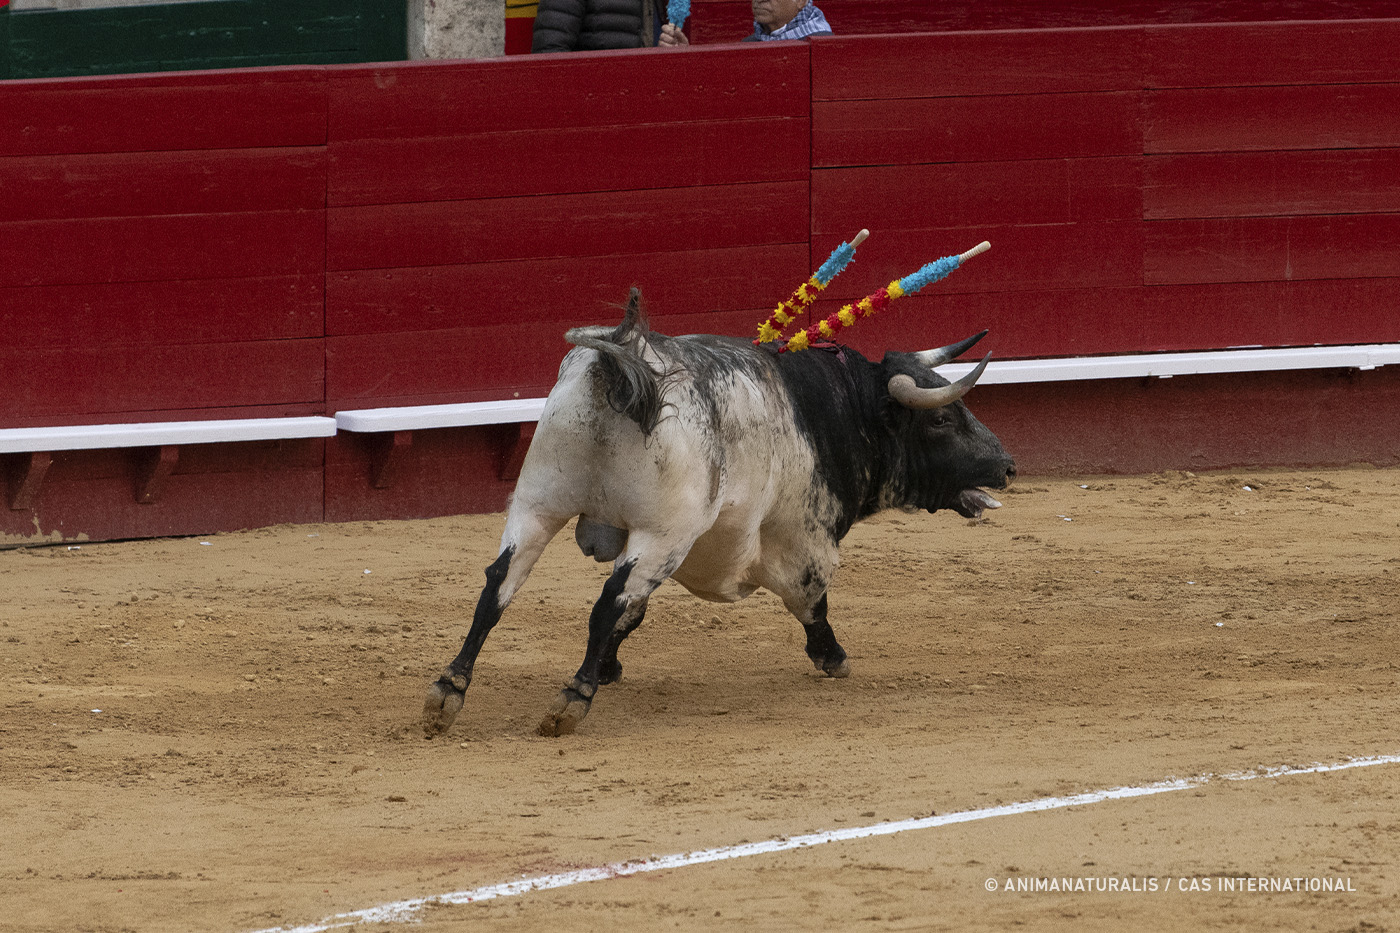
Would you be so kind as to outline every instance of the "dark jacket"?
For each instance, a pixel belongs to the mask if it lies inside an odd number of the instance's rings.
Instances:
[[[660,27],[665,17],[664,9],[658,13],[658,0],[540,0],[533,29],[532,52],[590,51],[648,47],[656,45]]]

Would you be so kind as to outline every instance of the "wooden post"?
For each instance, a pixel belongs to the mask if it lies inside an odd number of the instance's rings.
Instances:
[[[378,490],[392,486],[396,478],[399,467],[412,446],[413,431],[403,430],[384,435],[374,436],[371,458],[371,485]]]
[[[500,474],[500,479],[512,482],[518,480],[525,457],[536,431],[537,422],[521,422],[516,433],[508,442],[504,454]]]
[[[138,467],[136,495],[136,501],[141,504],[153,504],[159,500],[164,489],[165,482],[178,462],[180,448],[176,445],[164,445],[144,454]]]
[[[28,510],[36,499],[44,478],[52,463],[52,454],[47,452],[32,452],[11,481],[14,491],[10,498],[9,507],[13,510]]]

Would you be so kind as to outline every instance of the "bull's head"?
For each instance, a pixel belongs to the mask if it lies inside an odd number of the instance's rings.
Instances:
[[[990,353],[972,371],[953,383],[935,373],[934,368],[955,359],[985,336],[986,330],[966,340],[940,348],[914,353],[888,353],[881,364],[889,399],[888,422],[899,451],[896,461],[902,466],[891,479],[894,504],[931,511],[948,507],[969,518],[980,517],[985,509],[1000,507],[1000,503],[980,487],[1004,488],[1016,474],[1015,465],[995,435],[969,411],[961,401],[985,370]]]

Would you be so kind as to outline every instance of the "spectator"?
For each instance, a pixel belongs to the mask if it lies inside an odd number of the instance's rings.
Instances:
[[[831,35],[832,31],[823,14],[810,0],[751,0],[755,31],[743,41],[761,41],[795,39],[803,39],[818,35]]]
[[[665,0],[540,0],[532,34],[532,52],[590,51],[652,47],[676,47],[689,44],[685,34],[667,22]]]

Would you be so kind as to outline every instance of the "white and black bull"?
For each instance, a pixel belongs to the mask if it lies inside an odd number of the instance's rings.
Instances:
[[[704,335],[666,337],[649,331],[635,288],[618,328],[582,327],[566,334],[575,347],[565,358],[524,462],[501,542],[462,649],[429,690],[422,720],[429,736],[448,730],[461,707],[482,644],[556,532],[577,516],[577,540],[584,553],[615,567],[591,613],[585,658],[540,725],[541,735],[569,734],[585,718],[598,686],[620,679],[619,645],[642,621],[650,594],[669,577],[705,600],[740,601],[762,586],[776,594],[806,629],[806,653],[818,669],[835,678],[849,674],[848,659],[827,620],[827,591],[838,563],[838,544],[856,521],[885,509],[950,509],[970,518],[1000,504],[979,487],[1004,488],[1016,470],[997,438],[960,402],[987,362],[952,384],[932,371],[971,347],[983,335],[922,353],[889,353],[877,364],[846,347],[777,354],[743,339]]]

